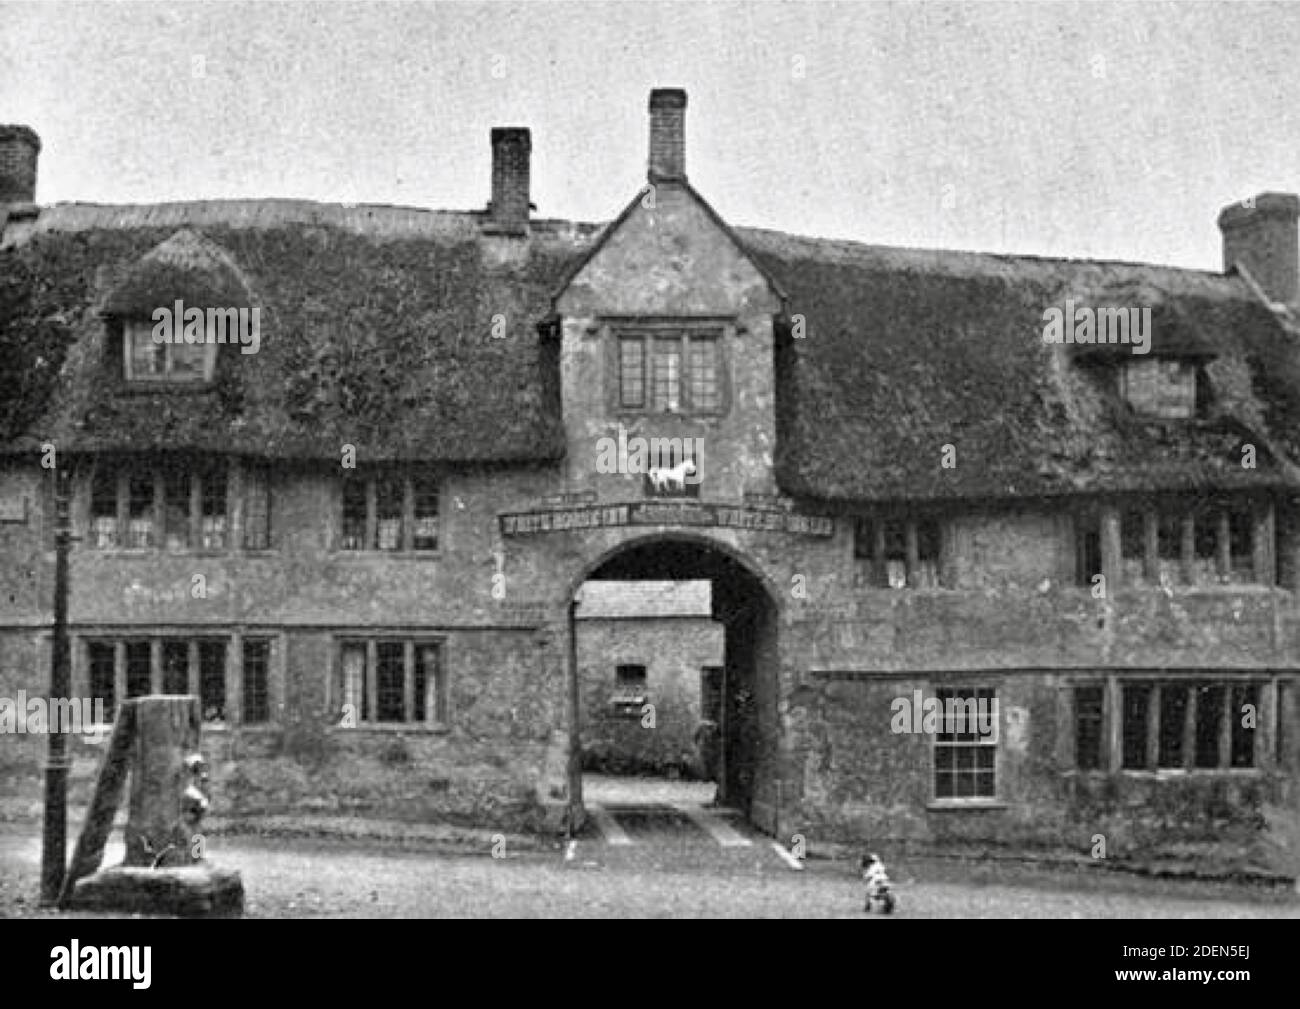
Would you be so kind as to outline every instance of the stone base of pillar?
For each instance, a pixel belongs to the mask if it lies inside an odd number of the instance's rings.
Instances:
[[[237,871],[219,869],[201,863],[191,866],[154,868],[130,866],[118,866],[98,871],[77,881],[65,907],[75,910],[121,911],[141,914],[189,917],[241,917],[243,912],[244,894],[241,876]]]

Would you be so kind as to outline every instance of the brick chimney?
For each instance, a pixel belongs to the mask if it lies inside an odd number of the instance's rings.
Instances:
[[[1296,223],[1300,215],[1300,198],[1293,194],[1267,192],[1248,200],[1227,206],[1219,214],[1218,223],[1223,236],[1224,269],[1228,270],[1238,263],[1243,264],[1271,301],[1289,305],[1297,303],[1300,292],[1300,236]]]
[[[0,125],[0,204],[30,204],[35,202],[37,164],[41,143],[37,134],[28,127],[20,125]]]
[[[651,183],[662,181],[686,181],[684,124],[687,96],[683,89],[656,89],[651,92],[649,100],[650,132],[648,178]]]
[[[490,218],[487,229],[490,233],[510,235],[527,235],[530,213],[530,163],[531,145],[530,132],[527,128],[503,127],[491,129],[492,163],[492,191],[490,207]]]

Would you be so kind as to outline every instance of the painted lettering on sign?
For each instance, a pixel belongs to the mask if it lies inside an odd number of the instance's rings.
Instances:
[[[833,536],[834,523],[831,517],[765,509],[686,502],[645,502],[637,504],[563,509],[525,513],[504,514],[500,516],[501,531],[504,536],[514,536],[609,527],[658,525],[718,527],[822,537]]]

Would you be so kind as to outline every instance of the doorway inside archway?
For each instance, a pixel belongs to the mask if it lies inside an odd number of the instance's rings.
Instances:
[[[778,800],[777,607],[758,575],[726,548],[699,537],[664,536],[629,544],[606,556],[589,572],[575,598],[573,692],[577,710],[571,729],[571,797],[610,801],[610,780],[616,778],[620,804],[654,803],[673,798],[731,807],[761,829],[775,832]]]

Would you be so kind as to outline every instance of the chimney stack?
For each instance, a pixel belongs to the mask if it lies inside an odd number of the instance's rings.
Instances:
[[[684,89],[652,89],[649,100],[650,122],[650,134],[648,178],[651,183],[663,181],[686,181],[684,123],[687,98]]]
[[[20,125],[0,125],[0,205],[11,204],[31,204],[35,202],[37,161],[41,146],[39,136],[28,127]]]
[[[1300,198],[1293,194],[1267,192],[1248,200],[1227,206],[1219,214],[1218,223],[1223,236],[1224,271],[1239,263],[1243,264],[1271,301],[1288,305],[1296,305],[1300,291],[1300,236],[1296,222],[1300,214]]]
[[[492,190],[488,231],[495,234],[514,235],[527,235],[530,212],[530,165],[531,143],[530,130],[514,126],[491,129],[492,165]]]

